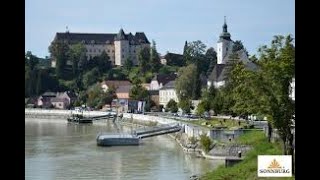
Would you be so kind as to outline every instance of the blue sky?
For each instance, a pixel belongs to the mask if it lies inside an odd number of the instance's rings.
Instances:
[[[269,45],[273,36],[278,34],[283,35],[292,34],[295,38],[295,1],[293,0],[223,0],[26,0],[25,5],[25,49],[40,57],[49,56],[48,47],[53,39],[56,32],[65,32],[67,25],[70,32],[105,33],[117,33],[122,26],[126,33],[144,32],[150,41],[155,39],[157,46],[158,53],[165,54],[167,51],[177,53],[182,53],[185,40],[192,41],[200,40],[208,47],[212,47],[216,48],[216,43],[222,30],[223,20],[224,16],[227,16],[228,31],[230,32],[232,40],[241,40],[249,52],[249,54],[255,54],[260,45]]]

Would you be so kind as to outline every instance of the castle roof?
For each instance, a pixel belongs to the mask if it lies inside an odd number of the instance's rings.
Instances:
[[[118,34],[112,33],[75,33],[67,32],[63,33],[61,32],[57,32],[56,35],[55,40],[62,41],[66,41],[72,44],[81,42],[85,44],[91,44],[89,43],[96,44],[111,44],[116,40],[128,40],[130,44],[142,44],[147,43],[145,44],[150,44],[146,36],[143,32],[138,32],[137,31],[135,35],[130,34],[132,33],[126,34],[124,32],[121,28]]]

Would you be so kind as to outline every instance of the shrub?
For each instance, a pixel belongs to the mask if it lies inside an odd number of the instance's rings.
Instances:
[[[209,152],[210,148],[212,144],[212,141],[207,135],[203,134],[201,135],[200,136],[200,143],[203,148],[205,152]]]

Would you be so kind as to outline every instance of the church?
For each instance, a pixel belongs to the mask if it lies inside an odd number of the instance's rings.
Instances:
[[[229,55],[232,54],[233,50],[234,41],[231,38],[231,34],[227,31],[228,25],[227,27],[226,19],[224,19],[224,23],[222,27],[223,30],[219,37],[217,44],[216,53],[217,51],[217,63],[214,68],[211,74],[209,75],[207,83],[208,88],[212,86],[216,88],[218,88],[224,86],[227,72],[227,68],[229,60]],[[248,69],[256,70],[257,66],[256,64],[250,61],[244,49],[241,50],[236,52],[239,58],[239,60],[243,62]]]

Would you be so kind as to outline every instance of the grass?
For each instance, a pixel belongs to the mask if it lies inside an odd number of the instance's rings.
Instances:
[[[219,166],[216,170],[207,173],[202,176],[200,180],[257,180],[261,179],[280,180],[286,179],[290,180],[295,179],[294,177],[288,178],[274,178],[276,177],[267,178],[257,177],[257,155],[281,155],[282,151],[281,145],[277,143],[269,143],[263,132],[259,131],[252,131],[254,132],[249,132],[239,137],[236,141],[239,143],[247,144],[253,146],[253,149],[249,152],[247,154],[243,161],[231,167],[226,168],[225,166]]]
[[[241,121],[241,123],[239,127],[238,120],[226,119],[225,120],[221,119],[214,118],[210,120],[197,120],[185,121],[181,120],[181,121],[189,123],[198,125],[204,127],[209,127],[214,128],[212,127],[219,128],[234,129],[241,128],[245,128],[245,129],[249,127],[249,124],[244,121]],[[205,123],[208,125],[203,125],[201,124]]]

